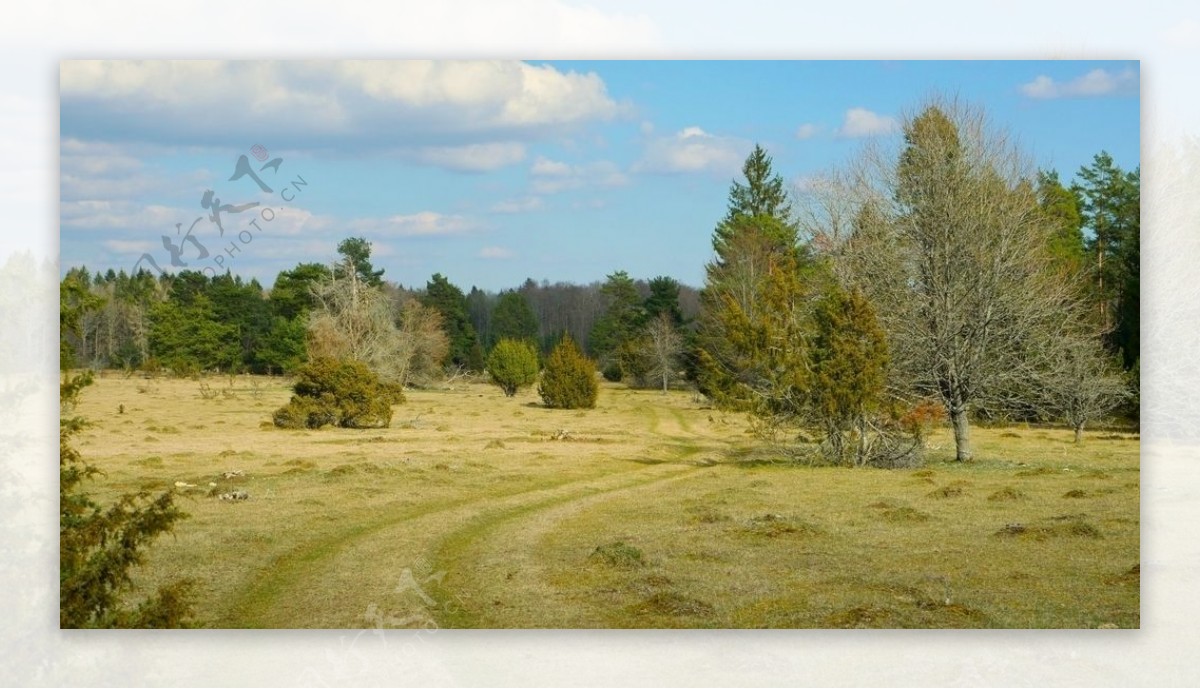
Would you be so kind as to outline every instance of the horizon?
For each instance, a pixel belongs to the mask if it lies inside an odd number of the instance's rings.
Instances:
[[[691,287],[701,287],[713,233],[747,153],[758,142],[772,156],[775,170],[795,192],[820,173],[844,163],[867,141],[895,141],[897,120],[931,93],[949,93],[986,110],[993,123],[1015,135],[1038,169],[1056,170],[1066,184],[1102,150],[1126,171],[1141,166],[1138,61],[672,62],[406,62],[201,62],[65,61],[61,63],[60,277],[71,267],[131,272],[146,253],[166,272],[194,269],[237,275],[270,288],[279,272],[302,262],[330,263],[342,238],[361,236],[372,243],[372,262],[392,282],[418,290],[436,272],[462,288],[496,292],[533,281],[588,285],[622,269],[638,280],[665,275]],[[171,266],[170,243],[186,265]]]

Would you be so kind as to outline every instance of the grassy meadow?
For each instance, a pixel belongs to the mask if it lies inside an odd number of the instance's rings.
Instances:
[[[77,411],[93,424],[78,437],[82,455],[106,473],[88,487],[103,503],[130,489],[178,490],[188,518],[151,546],[147,563],[135,573],[140,588],[183,576],[195,580],[197,624],[206,627],[339,628],[914,627],[1082,628],[1139,627],[1139,437],[1091,430],[1077,447],[1069,430],[1037,427],[972,428],[976,461],[956,464],[949,429],[935,431],[925,466],[911,470],[802,467],[767,461],[741,417],[713,411],[684,392],[636,391],[605,383],[594,411],[546,410],[532,389],[506,399],[495,386],[463,382],[444,390],[410,391],[387,429],[294,431],[274,428],[270,414],[291,396],[286,379],[259,377],[145,380],[109,372],[85,391]],[[219,499],[235,489],[247,492],[247,500]]]

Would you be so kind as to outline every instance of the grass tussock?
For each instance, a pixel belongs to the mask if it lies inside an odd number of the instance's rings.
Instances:
[[[597,546],[588,557],[589,561],[616,568],[627,569],[642,567],[646,564],[642,551],[636,547],[621,541],[617,541]]]
[[[1072,518],[1055,523],[1028,525],[1017,523],[1009,523],[994,533],[997,537],[1013,537],[1041,541],[1052,538],[1077,538],[1098,539],[1103,538],[1102,532],[1094,524],[1079,518]]]
[[[886,521],[894,523],[916,523],[929,521],[932,517],[928,513],[906,506],[903,506],[885,510],[881,513],[881,517]]]
[[[326,472],[326,476],[332,478],[344,477],[359,474],[378,474],[384,472],[383,468],[375,464],[368,462],[358,462],[358,463],[338,465]]]
[[[994,502],[1007,502],[1025,500],[1028,496],[1023,492],[1010,486],[1006,486],[989,495],[987,499]]]
[[[823,534],[824,530],[819,526],[810,522],[790,516],[771,513],[749,518],[742,524],[742,531],[748,534],[770,538],[788,535],[796,535],[813,536]]]
[[[653,594],[631,607],[631,612],[638,615],[677,616],[711,616],[714,612],[713,606],[703,601],[672,591],[661,591]]]
[[[963,496],[966,488],[972,485],[969,481],[961,480],[955,480],[927,494],[927,497],[938,499],[954,498]]]
[[[1040,466],[1035,468],[1022,470],[1017,472],[1015,476],[1022,477],[1035,477],[1060,474],[1058,470],[1048,467]]]

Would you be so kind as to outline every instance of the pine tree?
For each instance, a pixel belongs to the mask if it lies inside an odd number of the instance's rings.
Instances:
[[[472,359],[471,352],[477,340],[475,331],[468,317],[466,297],[458,287],[450,283],[447,279],[439,273],[434,274],[426,286],[426,293],[422,299],[422,303],[437,310],[442,315],[443,323],[450,345],[445,364],[471,370]]]
[[[381,287],[384,269],[375,270],[370,261],[371,243],[364,238],[348,238],[339,243],[337,251],[345,260],[340,262],[335,269],[338,278],[345,278],[347,274],[347,260],[350,269],[356,273],[360,281],[371,287]]]
[[[1074,189],[1081,199],[1084,224],[1090,235],[1087,242],[1089,254],[1092,258],[1092,272],[1096,287],[1095,299],[1102,327],[1105,331],[1111,333],[1120,327],[1116,322],[1117,305],[1128,286],[1130,265],[1122,257],[1128,254],[1136,242],[1140,228],[1140,170],[1128,173],[1121,169],[1107,152],[1102,151],[1094,157],[1093,164],[1080,168]],[[1114,352],[1122,346],[1110,337]]]
[[[600,290],[607,302],[607,307],[603,315],[594,326],[590,336],[592,352],[603,361],[617,356],[620,350],[636,337],[645,321],[643,302],[634,282],[625,271],[618,271],[609,275]]]

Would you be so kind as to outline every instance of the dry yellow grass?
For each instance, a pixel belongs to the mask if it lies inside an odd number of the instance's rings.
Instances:
[[[107,473],[91,488],[102,500],[135,488],[166,489],[184,481],[182,505],[192,516],[154,546],[137,579],[143,588],[169,578],[189,577],[197,581],[199,624],[215,627],[1094,627],[1139,625],[1139,446],[1137,436],[1090,432],[1082,446],[1073,446],[1070,431],[1038,428],[974,429],[978,461],[956,465],[948,433],[935,432],[928,464],[920,470],[889,471],[786,466],[742,460],[754,445],[744,419],[701,408],[689,394],[634,391],[607,384],[594,411],[542,409],[533,390],[506,399],[495,387],[471,384],[444,391],[412,391],[387,430],[284,431],[270,426],[270,415],[290,394],[285,380],[243,377],[207,379],[215,396],[205,399],[196,381],[127,379],[110,372],[85,392],[78,412],[94,422],[78,443],[84,455]],[[247,501],[221,501],[215,495],[237,489],[250,493]]]

